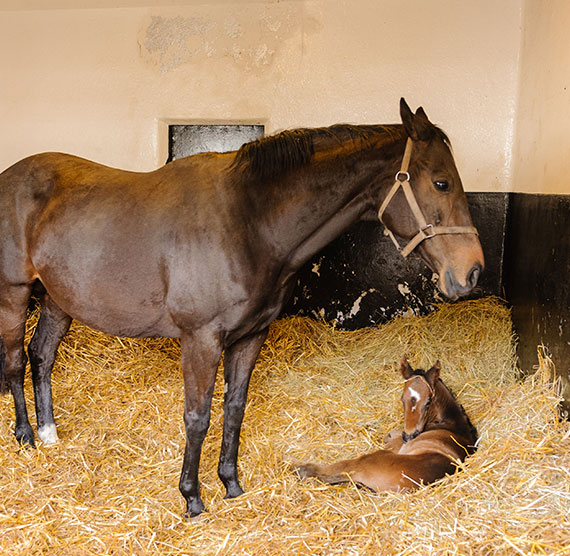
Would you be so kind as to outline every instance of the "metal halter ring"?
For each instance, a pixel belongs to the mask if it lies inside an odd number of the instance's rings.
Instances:
[[[395,177],[395,180],[401,182],[409,182],[410,180],[410,176],[409,172],[405,171],[406,172],[398,171]]]
[[[419,230],[425,235],[424,239],[428,239],[434,237],[436,234],[434,230],[434,226],[432,224],[428,224],[424,227]],[[431,231],[429,233],[427,232],[428,228],[431,228]]]

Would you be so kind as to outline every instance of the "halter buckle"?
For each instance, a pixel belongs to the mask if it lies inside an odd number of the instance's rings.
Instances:
[[[428,239],[434,237],[436,234],[434,230],[434,228],[432,224],[427,224],[424,228],[420,228],[420,230],[424,236],[424,239]],[[428,228],[432,230],[428,232],[427,233]]]

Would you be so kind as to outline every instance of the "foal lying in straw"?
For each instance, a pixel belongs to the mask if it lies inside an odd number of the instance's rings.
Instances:
[[[461,405],[439,377],[441,368],[439,361],[428,371],[413,370],[405,358],[401,362],[401,372],[405,382],[402,397],[404,411],[404,429],[390,432],[385,439],[385,449],[351,459],[327,465],[308,463],[297,466],[297,471],[301,478],[314,477],[331,484],[354,482],[377,491],[411,489],[433,482],[457,470],[456,461],[462,461],[476,450],[477,432]]]

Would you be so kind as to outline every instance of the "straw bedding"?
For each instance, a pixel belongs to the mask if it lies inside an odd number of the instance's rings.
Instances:
[[[202,494],[209,511],[194,522],[182,520],[183,502],[177,488],[183,450],[182,395],[178,343],[168,340],[131,340],[109,337],[75,324],[61,347],[54,375],[54,399],[60,442],[50,448],[39,443],[37,450],[20,449],[12,435],[14,417],[11,397],[0,398],[0,491],[0,554],[90,555],[165,554],[212,555],[309,554],[313,555],[442,554],[570,554],[570,427],[557,419],[557,398],[548,357],[543,355],[536,375],[521,381],[514,363],[514,342],[508,310],[497,300],[488,299],[443,306],[429,316],[401,318],[382,326],[347,333],[305,318],[290,318],[275,322],[252,379],[241,444],[240,471],[246,495],[227,502],[216,471],[222,421],[221,404],[223,385],[219,380],[213,405],[211,427],[204,446],[201,471]],[[479,451],[466,461],[461,472],[412,494],[396,493],[372,494],[353,485],[329,486],[312,479],[301,483],[291,470],[291,462],[305,460],[328,461],[378,449],[384,434],[401,423],[399,360],[405,354],[415,366],[427,366],[440,358],[444,380],[453,389],[481,434]],[[28,384],[29,409],[34,407]]]

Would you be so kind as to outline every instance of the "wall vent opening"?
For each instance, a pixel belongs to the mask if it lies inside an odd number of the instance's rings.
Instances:
[[[264,125],[239,125],[169,125],[169,149],[168,162],[180,158],[203,152],[225,152],[237,150],[245,143],[264,137]]]

